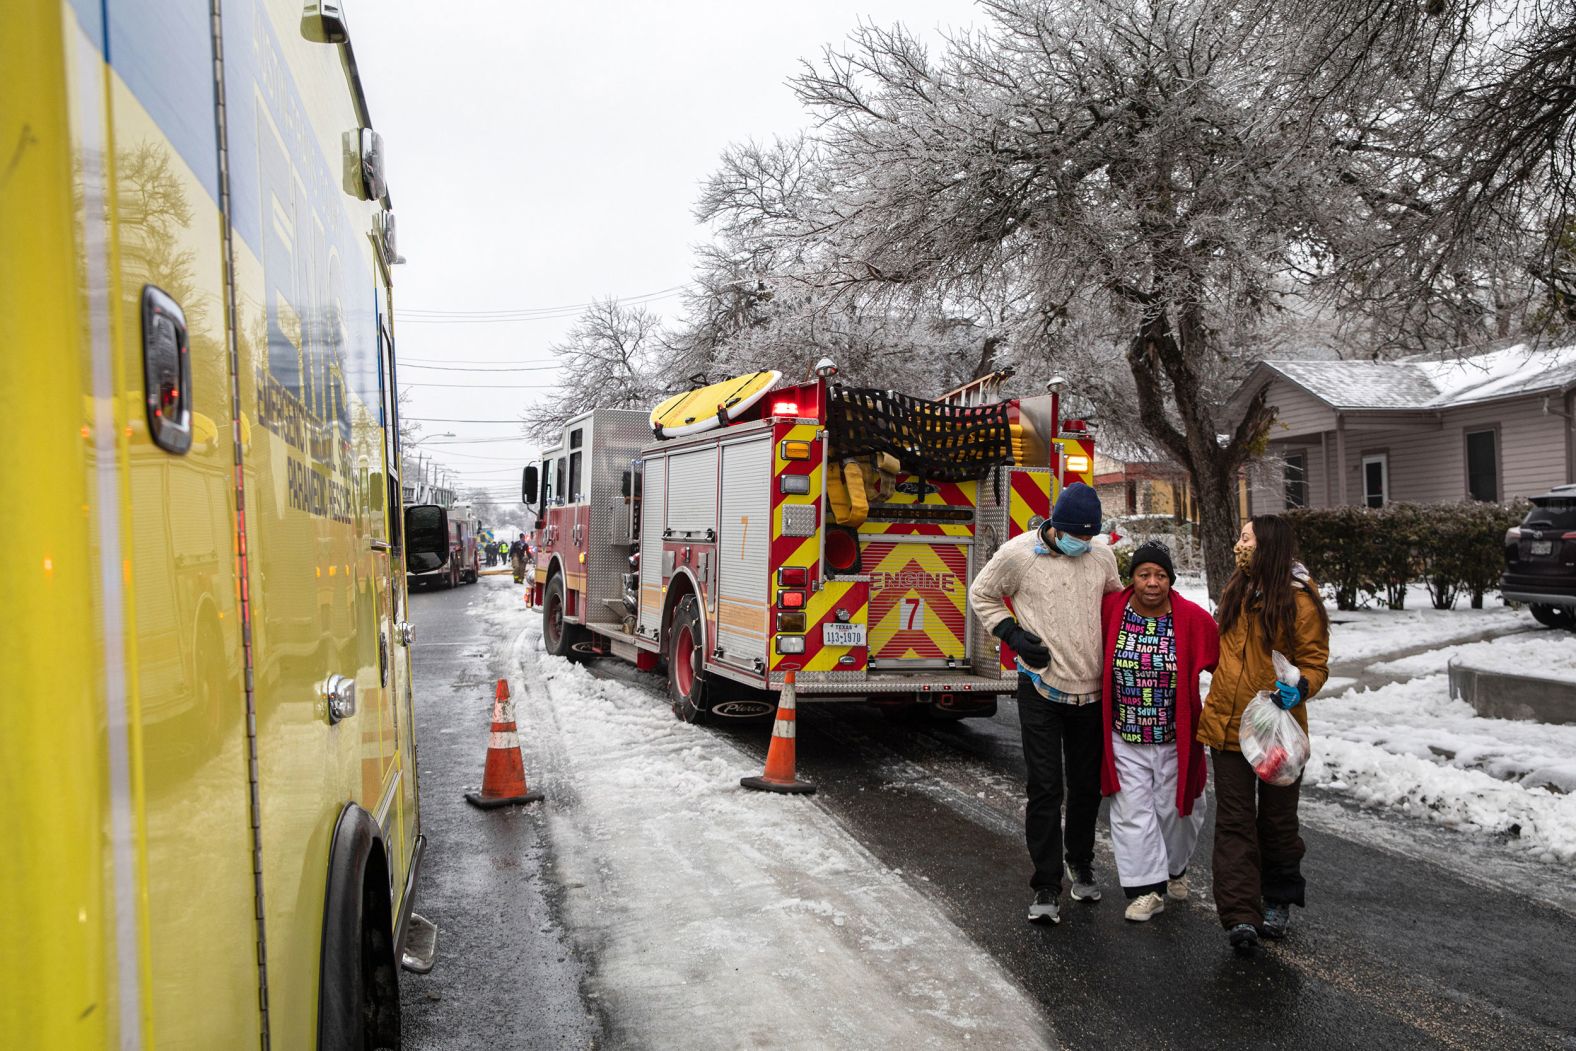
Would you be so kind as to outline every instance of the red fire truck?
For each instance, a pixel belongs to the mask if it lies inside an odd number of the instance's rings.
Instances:
[[[835,384],[836,367],[824,359],[810,382],[786,386],[771,372],[705,388],[718,402],[687,415],[600,408],[570,420],[558,445],[524,470],[522,500],[536,512],[538,554],[526,601],[542,610],[545,648],[573,660],[612,655],[651,671],[665,666],[673,710],[682,719],[763,713],[791,670],[800,700],[861,700],[899,709],[921,704],[952,717],[992,715],[998,698],[1017,686],[1012,654],[980,625],[967,604],[968,585],[1002,541],[1039,525],[1063,481],[1092,481],[1093,439],[1083,421],[1060,421],[1059,384],[1043,397],[983,402],[981,380],[937,402]],[[760,400],[729,399],[730,391],[754,385]]]

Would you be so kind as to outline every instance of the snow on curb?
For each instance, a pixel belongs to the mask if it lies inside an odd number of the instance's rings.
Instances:
[[[1308,783],[1343,792],[1365,806],[1387,806],[1452,827],[1506,836],[1507,841],[1547,862],[1576,860],[1576,725],[1554,725],[1479,717],[1467,703],[1448,697],[1448,678],[1443,672],[1310,702],[1309,714],[1314,753],[1304,777]]]
[[[629,1031],[653,1047],[1053,1047],[1038,1006],[931,904],[865,850],[812,800],[746,792],[737,781],[760,765],[719,736],[677,721],[659,699],[638,687],[593,676],[586,669],[540,653],[540,630],[533,622],[516,638],[513,660],[522,724],[553,725],[547,794],[556,780],[567,783],[578,804],[550,806],[550,826],[571,929],[594,946],[592,983],[615,1031]]]
[[[1373,744],[1348,740],[1316,738],[1314,754],[1305,771],[1306,782],[1344,791],[1364,806],[1387,806],[1452,827],[1504,835],[1547,863],[1576,861],[1576,795],[1559,795],[1542,788],[1529,789],[1497,780],[1480,771],[1441,766],[1415,756],[1393,753]]]

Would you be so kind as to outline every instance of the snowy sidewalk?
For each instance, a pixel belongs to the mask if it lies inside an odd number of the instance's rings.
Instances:
[[[1046,1048],[1057,1046],[1037,1005],[934,906],[868,853],[811,799],[751,793],[739,788],[739,776],[759,772],[757,763],[717,736],[681,722],[652,694],[543,654],[536,618],[522,616],[523,629],[513,644],[511,673],[533,784],[546,789],[557,875],[565,889],[569,929],[595,962],[590,991],[606,1013],[610,1033],[656,1047],[713,1048],[763,1047]]]

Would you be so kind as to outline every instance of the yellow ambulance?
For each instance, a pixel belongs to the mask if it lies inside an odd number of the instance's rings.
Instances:
[[[398,261],[379,138],[370,122],[343,8],[328,0],[7,0],[0,26],[0,306],[7,426],[0,428],[0,894],[8,909],[6,951],[0,955],[0,1048],[368,1048],[399,1046],[398,976],[423,844],[418,817],[397,438],[390,267]]]

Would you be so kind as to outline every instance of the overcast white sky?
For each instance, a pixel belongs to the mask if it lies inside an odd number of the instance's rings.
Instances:
[[[936,30],[965,28],[982,21],[970,0],[807,0],[771,5],[706,0],[528,3],[365,0],[350,7],[351,31],[374,125],[385,138],[389,184],[406,264],[395,271],[401,383],[415,384],[407,415],[433,421],[422,423],[424,436],[454,431],[456,439],[432,438],[421,446],[460,473],[463,482],[517,497],[519,469],[532,450],[526,441],[484,441],[518,435],[519,426],[468,421],[516,419],[531,399],[549,395],[553,372],[437,371],[416,364],[550,365],[549,345],[563,337],[578,310],[518,323],[417,323],[402,311],[482,311],[572,307],[607,294],[627,299],[680,287],[690,278],[694,246],[707,238],[691,216],[699,186],[729,143],[793,133],[809,121],[785,84],[801,58],[814,58],[826,43],[841,43],[862,17],[884,25],[900,21],[940,43]],[[679,308],[676,294],[648,304],[670,316]]]

